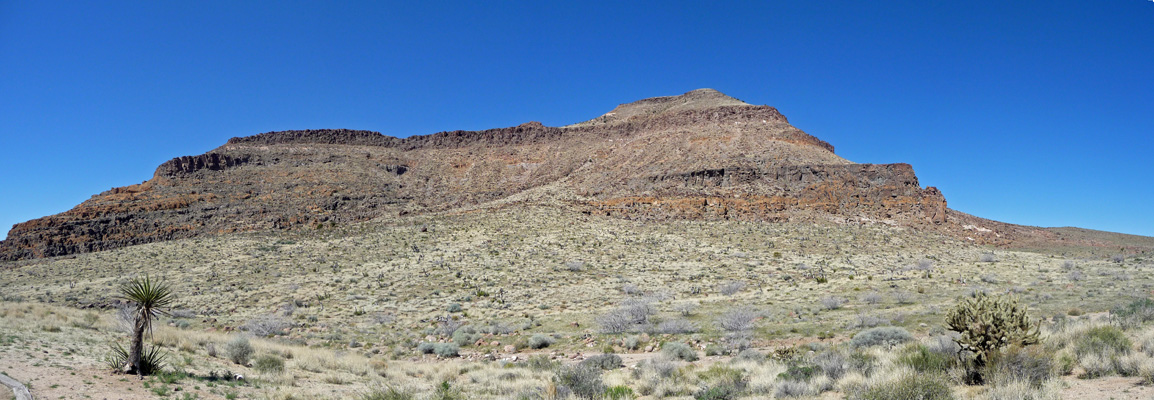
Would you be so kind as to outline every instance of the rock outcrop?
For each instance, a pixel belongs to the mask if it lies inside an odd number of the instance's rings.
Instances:
[[[836,155],[831,145],[796,128],[773,107],[750,105],[708,88],[676,96],[652,98],[621,105],[601,117],[565,127],[548,127],[536,122],[484,131],[450,131],[401,139],[363,130],[307,130],[272,132],[230,139],[225,145],[201,155],[178,157],[159,166],[150,181],[101,193],[63,213],[17,224],[0,245],[0,259],[9,260],[66,255],[159,241],[244,231],[309,229],[414,213],[450,210],[518,196],[519,201],[547,200],[576,207],[591,213],[638,219],[729,218],[768,221],[823,219],[877,221],[926,229],[951,230],[951,213],[942,194],[935,188],[922,188],[909,164],[855,164]]]

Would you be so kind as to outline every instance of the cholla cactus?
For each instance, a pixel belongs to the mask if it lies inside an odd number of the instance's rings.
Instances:
[[[1028,319],[1026,307],[1020,306],[1018,297],[1008,295],[994,296],[981,294],[973,298],[964,299],[946,315],[946,322],[950,330],[956,331],[962,335],[956,341],[962,349],[975,353],[975,368],[984,366],[993,352],[1009,345],[1031,345],[1039,342],[1039,324]]]

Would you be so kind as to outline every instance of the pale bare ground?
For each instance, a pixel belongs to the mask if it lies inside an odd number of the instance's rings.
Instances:
[[[715,321],[719,313],[748,306],[764,312],[755,324],[751,345],[760,350],[841,343],[871,323],[902,325],[922,339],[942,333],[944,313],[959,298],[975,291],[1018,294],[1036,317],[1093,314],[1148,293],[1152,282],[1145,259],[1128,259],[1124,263],[977,247],[950,239],[882,225],[802,225],[707,221],[649,223],[586,215],[548,207],[525,210],[495,210],[405,218],[319,231],[193,239],[61,258],[0,265],[0,293],[11,302],[0,317],[0,369],[31,385],[38,398],[82,398],[80,393],[102,393],[112,398],[157,398],[163,383],[104,373],[100,360],[109,344],[125,337],[116,331],[112,309],[82,311],[71,307],[110,304],[118,284],[143,273],[167,279],[179,295],[178,316],[161,320],[154,340],[172,354],[169,362],[195,377],[168,386],[169,396],[284,398],[290,392],[298,398],[353,397],[378,385],[400,385],[426,395],[443,380],[479,398],[515,398],[518,392],[543,389],[552,373],[516,367],[512,378],[500,378],[505,359],[541,354],[571,361],[576,352],[588,357],[611,348],[632,367],[657,355],[622,348],[623,335],[602,335],[596,318],[628,299],[655,299],[653,322],[684,318],[699,329],[692,334],[654,335],[647,345],[679,340],[701,348],[724,341]],[[258,355],[273,354],[285,360],[285,372],[265,375],[207,352],[210,342],[219,350],[252,319],[271,315],[282,317],[290,326],[273,340],[253,340]],[[480,344],[467,343],[460,348],[463,359],[446,360],[416,352],[417,342],[450,342],[451,338],[437,334],[436,317],[450,316],[477,328],[495,323],[509,328],[508,333],[484,334]],[[554,336],[557,343],[539,352],[522,348],[525,339],[534,334]],[[729,365],[731,357],[706,357],[683,367],[699,372],[715,364]],[[606,374],[606,383],[642,384],[623,370]],[[250,377],[244,384],[203,378],[234,371]],[[768,392],[776,382],[763,367],[749,367]],[[683,383],[648,388],[654,390],[692,389],[694,377]],[[1102,379],[1068,380],[1072,390],[1095,385]],[[100,317],[94,327],[84,327],[89,312]],[[837,308],[822,306],[831,296],[843,300]],[[982,396],[981,389],[962,388],[962,395]],[[731,294],[721,289],[736,281],[742,287]],[[698,306],[684,316],[678,307],[686,303]],[[829,278],[826,284],[813,280],[820,273]],[[461,312],[449,312],[451,304],[460,304]]]
[[[1128,400],[1145,400],[1154,399],[1154,386],[1140,384],[1141,378],[1111,376],[1089,380],[1068,376],[1063,378],[1067,386],[1061,393],[1063,399],[1105,399]]]

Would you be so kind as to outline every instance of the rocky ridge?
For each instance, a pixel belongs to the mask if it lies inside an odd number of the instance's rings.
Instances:
[[[576,207],[588,213],[635,219],[742,219],[756,221],[834,221],[838,223],[877,223],[942,231],[974,242],[1004,244],[1023,234],[1021,229],[952,212],[938,189],[921,187],[910,164],[855,164],[836,155],[831,145],[796,128],[773,107],[746,104],[709,88],[675,96],[652,98],[621,105],[601,117],[565,127],[548,127],[534,121],[513,127],[474,131],[451,131],[399,139],[370,131],[342,129],[282,131],[235,138],[206,154],[175,158],[159,166],[151,180],[98,194],[67,212],[17,224],[0,246],[0,260],[39,258],[103,250],[151,242],[245,231],[308,229],[415,213],[438,212],[485,204],[514,196]],[[971,224],[997,226],[999,231],[964,229],[954,216]]]

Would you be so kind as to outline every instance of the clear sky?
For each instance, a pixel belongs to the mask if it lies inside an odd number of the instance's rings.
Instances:
[[[552,2],[390,2],[204,1],[188,2],[0,1],[0,234],[14,223],[64,211],[102,191],[148,180],[158,164],[177,156],[201,154],[233,137],[286,129],[325,128],[368,129],[399,137],[449,130],[505,127],[533,120],[555,127],[593,118],[624,102],[710,87],[750,103],[774,105],[798,128],[833,144],[841,156],[858,163],[910,162],[924,186],[938,186],[954,209],[992,219],[1037,226],[1073,226],[1154,236],[1154,2],[1148,0],[928,1]]]

